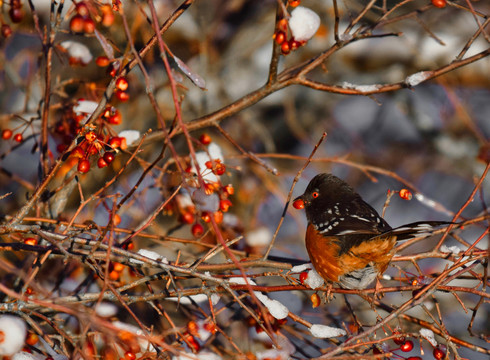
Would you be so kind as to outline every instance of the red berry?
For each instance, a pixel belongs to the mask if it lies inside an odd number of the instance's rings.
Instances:
[[[195,217],[193,213],[189,212],[186,212],[181,215],[181,222],[188,224],[190,224],[194,223]]]
[[[17,23],[21,22],[23,18],[23,14],[24,15],[22,10],[21,7],[11,7],[9,11],[9,15],[12,22]]]
[[[95,61],[97,66],[101,67],[105,67],[109,65],[110,63],[110,59],[106,56],[98,56]]]
[[[13,134],[12,130],[8,129],[4,129],[2,132],[2,139],[7,140],[11,138]]]
[[[37,239],[31,237],[29,238],[24,239],[24,244],[30,245],[32,246],[37,245],[38,242]]]
[[[405,200],[411,200],[412,198],[412,193],[407,189],[401,189],[399,192],[400,199],[401,198]]]
[[[192,226],[191,231],[194,237],[197,237],[195,238],[202,236],[204,232],[204,228],[200,223],[196,223]]]
[[[289,2],[289,6],[293,7],[297,7],[300,3],[300,0],[290,0]]]
[[[114,77],[116,74],[119,67],[120,66],[118,62],[112,62],[108,68],[107,69],[107,73],[112,77]]]
[[[432,5],[438,8],[444,8],[446,5],[446,0],[432,0]]]
[[[116,80],[116,88],[124,92],[125,91],[128,89],[129,85],[128,80],[123,75]]]
[[[77,146],[72,150],[71,155],[75,157],[81,158],[85,156],[85,152],[82,147],[78,146]]]
[[[94,32],[95,30],[95,22],[90,18],[85,18],[83,21],[83,31],[88,34],[90,34]]]
[[[284,18],[282,18],[278,23],[277,25],[278,29],[284,32],[288,31],[287,30],[288,24],[288,20]]]
[[[412,350],[414,346],[412,341],[411,340],[407,340],[400,346],[400,350],[404,352],[408,352],[412,351]]]
[[[21,143],[23,140],[23,135],[20,133],[16,133],[18,134],[15,134],[13,138],[14,140],[15,141],[19,143]]]
[[[130,351],[126,351],[124,355],[124,358],[127,360],[132,360],[136,359],[136,355],[132,352]]]
[[[84,25],[84,21],[83,17],[77,14],[78,15],[75,15],[71,18],[69,28],[70,26],[70,30],[74,32],[79,33],[83,32]]]
[[[303,283],[303,286],[308,276],[308,272],[306,271],[304,271],[300,273],[299,279],[302,285]]]
[[[291,50],[289,42],[285,41],[281,44],[281,51],[283,55],[285,55],[289,54]]]
[[[101,158],[99,158],[97,162],[97,166],[100,168],[104,168],[104,167],[108,166],[108,164],[102,156]]]
[[[274,39],[276,43],[276,44],[281,45],[286,40],[286,36],[285,32],[281,31],[277,31],[274,35]]]
[[[85,139],[90,143],[94,142],[97,138],[97,136],[95,132],[91,131],[89,131],[89,132],[85,134]]]
[[[116,110],[116,113],[108,118],[108,122],[111,124],[116,125],[120,125],[122,122],[122,116],[119,111]]]
[[[122,102],[125,102],[129,100],[129,94],[127,92],[119,90],[116,90],[115,94],[118,100]]]
[[[100,9],[102,13],[102,18],[101,22],[103,26],[108,27],[112,25],[114,21],[114,14],[112,11],[112,7],[109,5],[103,5]]]
[[[87,6],[84,2],[80,2],[76,4],[76,10],[77,14],[81,15],[81,16],[85,17],[89,15],[89,10]]]
[[[289,41],[289,46],[292,52],[293,51],[297,49],[303,45],[304,44],[291,38]]]
[[[434,347],[433,354],[434,358],[438,360],[442,360],[445,356],[446,355],[444,351],[437,347],[435,349]]]
[[[212,141],[211,137],[208,134],[204,133],[200,135],[199,141],[204,145],[209,145]]]
[[[120,147],[122,142],[120,137],[111,137],[113,138],[109,139],[109,145],[113,148],[118,148]]]
[[[302,199],[298,199],[293,202],[293,206],[294,208],[299,210],[304,209],[305,205],[303,200]]]
[[[90,169],[90,162],[86,159],[80,159],[78,163],[77,170],[82,173],[87,173]]]
[[[12,31],[11,27],[7,24],[2,24],[1,29],[1,33],[4,38],[8,38],[12,33]]]
[[[103,158],[107,164],[109,164],[114,160],[115,156],[112,152],[105,152],[103,156]]]
[[[422,360],[422,358],[418,356],[412,356],[406,359],[407,360]]]

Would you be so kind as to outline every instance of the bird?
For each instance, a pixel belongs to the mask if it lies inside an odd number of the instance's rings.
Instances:
[[[395,252],[395,246],[398,241],[428,235],[438,227],[452,223],[443,221],[420,221],[393,228],[384,220],[372,206],[365,202],[362,198],[351,186],[341,179],[329,173],[320,173],[310,181],[304,193],[293,201],[293,206],[297,209],[304,209],[308,223],[305,238],[305,245],[313,267],[321,277],[331,283],[337,283],[344,289],[365,289],[381,274],[385,272]]]

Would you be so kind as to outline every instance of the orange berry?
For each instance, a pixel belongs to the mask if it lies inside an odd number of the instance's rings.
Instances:
[[[21,143],[23,140],[23,135],[20,133],[16,133],[18,134],[15,134],[13,138],[14,140],[15,141],[19,143]]]
[[[437,7],[438,8],[444,8],[446,5],[447,4],[446,0],[431,0],[433,6]]]
[[[299,210],[304,209],[305,205],[303,200],[302,199],[298,199],[293,202],[293,206],[294,208]]]
[[[114,20],[114,14],[110,5],[103,5],[100,10],[101,10],[102,14],[102,18],[101,22],[103,26],[108,27],[109,27],[113,24]]]
[[[216,223],[218,224],[222,223],[223,219],[223,213],[220,211],[216,211],[213,215]]]
[[[204,329],[212,334],[215,334],[218,330],[216,324],[209,322],[210,323],[206,323],[203,325]]]
[[[113,137],[109,139],[109,145],[113,148],[119,148],[121,145],[121,138],[119,137]]]
[[[29,238],[24,239],[24,244],[30,245],[32,246],[37,245],[38,242],[36,238],[29,237]]]
[[[30,332],[28,332],[27,336],[25,341],[27,345],[33,346],[37,343],[39,339],[37,334]]]
[[[77,14],[78,15],[75,15],[71,18],[69,26],[71,31],[76,33],[80,33],[83,32],[84,28],[84,19],[81,15]]]
[[[300,5],[300,0],[290,0],[289,2],[289,6],[294,7],[298,7],[296,6]]]
[[[284,32],[288,31],[287,30],[288,24],[288,20],[284,18],[282,18],[278,23],[278,29]]]
[[[115,83],[116,88],[122,91],[126,91],[128,89],[129,85],[127,78],[123,76],[120,76],[116,81],[116,85]]]
[[[206,160],[205,165],[208,169],[212,169],[213,167],[213,162],[211,161],[207,161]]]
[[[11,138],[13,134],[12,130],[8,129],[4,129],[2,132],[2,139],[7,140]]]
[[[95,30],[95,22],[90,18],[86,18],[84,19],[83,20],[83,31],[88,34],[90,34],[94,32]]]
[[[312,303],[312,307],[315,308],[319,306],[321,302],[319,295],[316,293],[315,293],[311,295],[310,299]]]
[[[195,217],[193,213],[190,212],[186,212],[181,215],[181,222],[188,224],[190,224],[194,223]]]
[[[87,173],[90,169],[90,162],[86,159],[80,159],[78,163],[77,170],[82,173]]]
[[[411,200],[412,198],[412,193],[407,189],[401,189],[399,192],[400,199],[401,198],[405,200]]]
[[[116,214],[114,214],[113,221],[114,225],[117,226],[121,223],[121,219],[120,215]]]
[[[204,145],[209,145],[212,141],[211,137],[208,134],[204,133],[200,135],[199,141]]]
[[[291,49],[289,42],[286,41],[281,44],[281,51],[283,55],[286,55],[290,53]]]
[[[113,270],[118,272],[122,272],[123,271],[125,266],[123,264],[115,262],[114,264],[113,262]]]
[[[106,56],[98,56],[95,61],[97,66],[101,67],[105,67],[109,65],[110,63],[110,61],[108,57]]]
[[[281,31],[277,31],[273,36],[276,43],[276,44],[280,45],[286,40],[286,36],[285,32]]]
[[[114,270],[110,272],[109,275],[110,280],[115,281],[119,280],[120,274],[120,273]]]
[[[231,184],[229,184],[224,187],[224,191],[229,195],[233,195],[235,191],[233,185]]]
[[[84,2],[78,2],[76,5],[76,10],[77,14],[81,15],[81,16],[85,17],[89,15],[89,10],[87,6]]]
[[[199,332],[199,329],[197,323],[194,321],[189,321],[187,324],[187,329],[190,334],[194,336],[197,336]]]
[[[445,356],[446,355],[444,351],[439,348],[435,347],[433,351],[433,357],[437,360],[442,360]]]
[[[207,212],[203,212],[201,216],[201,219],[206,223],[210,223],[211,221],[211,215]]]

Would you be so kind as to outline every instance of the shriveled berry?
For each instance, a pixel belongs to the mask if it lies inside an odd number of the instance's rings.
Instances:
[[[411,200],[412,198],[412,193],[407,189],[401,189],[399,192],[400,199],[401,198],[405,200]]]
[[[222,223],[223,219],[223,212],[221,211],[217,211],[213,213],[213,216],[216,223],[218,224]]]
[[[321,302],[319,295],[316,293],[315,293],[311,295],[310,299],[312,303],[312,307],[315,308],[319,306]]]
[[[88,16],[89,14],[89,10],[87,6],[84,2],[78,2],[76,5],[76,9],[75,9],[77,13],[78,14],[84,17]]]
[[[12,34],[12,30],[10,26],[7,24],[2,24],[1,29],[1,33],[4,38],[8,38]]]
[[[85,134],[85,138],[88,142],[92,143],[93,142],[97,139],[97,135],[94,131],[90,131]]]
[[[283,55],[285,55],[289,54],[291,50],[289,42],[286,41],[281,44],[281,51]]]
[[[220,162],[217,162],[214,171],[214,173],[219,176],[223,175],[226,171],[226,166]]]
[[[2,139],[7,140],[11,138],[13,134],[13,131],[9,129],[4,129],[2,132]]]
[[[232,206],[232,202],[230,200],[226,199],[221,199],[219,205],[221,211],[226,212],[228,211],[230,206]]]
[[[284,18],[283,18],[278,21],[278,26],[277,24],[278,29],[284,32],[288,31],[287,30],[288,24],[288,20]]]
[[[229,195],[233,195],[235,191],[235,190],[232,184],[229,184],[224,187],[224,191]]]

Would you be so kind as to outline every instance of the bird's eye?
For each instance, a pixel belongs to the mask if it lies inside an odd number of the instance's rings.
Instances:
[[[312,197],[314,198],[318,198],[319,196],[319,192],[316,192],[316,191],[312,193]]]

